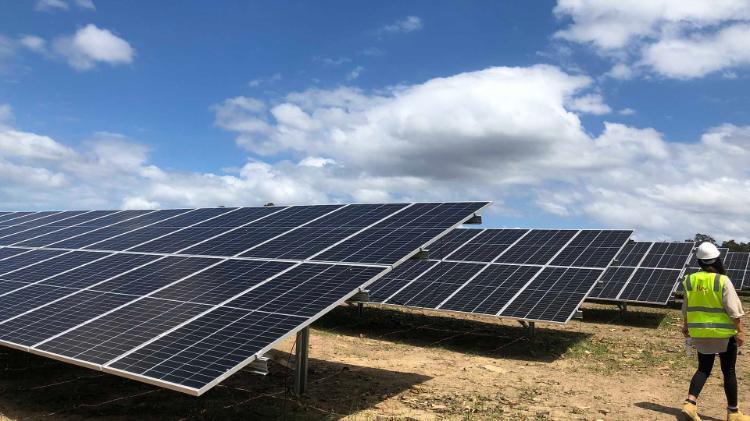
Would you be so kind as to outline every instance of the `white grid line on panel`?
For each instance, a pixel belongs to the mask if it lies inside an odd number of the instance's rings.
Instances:
[[[511,244],[506,247],[501,253],[494,257],[492,261],[487,263],[473,276],[468,280],[462,284],[459,288],[455,289],[450,295],[437,306],[436,305],[435,309],[440,309],[448,301],[452,298],[478,276],[488,268],[501,257],[509,250],[529,234],[532,230],[526,230],[522,235]]]
[[[496,316],[500,316],[528,287],[544,270],[546,267],[546,265],[539,269],[539,270],[524,286],[520,288],[496,314]],[[565,248],[569,246],[572,241],[583,231],[578,229],[578,232],[569,239],[547,262],[547,265],[554,260]]]
[[[108,228],[118,224],[130,221],[134,219],[146,216],[158,211],[153,210],[140,215],[134,215],[133,217],[107,225],[100,227],[92,227],[92,229],[88,231],[68,237],[62,240],[59,240],[54,243],[49,244],[54,245],[55,243],[69,240],[75,238],[94,232]],[[50,234],[66,229],[71,227],[67,227],[65,228],[61,228],[61,230],[55,231],[51,233],[44,234],[34,237],[20,241],[11,245],[12,246]],[[120,213],[124,211],[120,211],[113,214],[103,216],[102,218]],[[38,247],[33,247],[32,249],[40,248]],[[77,249],[69,249],[72,250],[79,250]],[[49,247],[43,247],[46,248],[51,248]]]

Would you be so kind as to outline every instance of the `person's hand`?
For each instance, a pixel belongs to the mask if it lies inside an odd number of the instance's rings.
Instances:
[[[738,347],[741,347],[744,343],[744,334],[743,332],[739,332],[735,337],[736,343]]]
[[[683,336],[687,338],[689,335],[689,331],[687,326],[683,326],[682,328],[682,332]]]

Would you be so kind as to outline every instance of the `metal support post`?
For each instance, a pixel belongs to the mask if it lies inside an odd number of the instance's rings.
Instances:
[[[300,396],[306,392],[307,385],[308,367],[309,337],[309,327],[306,327],[297,333],[296,340],[295,367],[295,374],[294,391],[295,395]]]
[[[357,303],[358,311],[358,317],[360,317],[360,319],[363,315],[363,310],[364,306],[363,303],[359,302],[361,303]]]
[[[620,316],[623,317],[627,311],[627,303],[623,302],[617,304],[620,311]]]
[[[528,331],[528,335],[530,338],[534,338],[536,333],[535,326],[535,322],[528,322],[528,328],[527,326]]]

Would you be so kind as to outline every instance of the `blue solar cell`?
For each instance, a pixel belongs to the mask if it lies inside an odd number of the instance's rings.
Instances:
[[[30,250],[26,249],[17,248],[3,247],[5,248],[0,248],[0,260],[1,260],[23,253],[27,252]],[[2,267],[2,263],[0,261],[0,268]]]
[[[499,316],[519,318],[529,320],[540,320],[560,323],[564,323],[570,320],[584,299],[602,274],[602,269],[552,268],[544,268],[531,282],[502,312]]]
[[[32,214],[32,212],[11,212],[0,216],[0,226],[2,227],[14,225],[14,221],[23,216]]]
[[[604,300],[615,300],[630,277],[636,269],[632,267],[611,267],[606,269],[602,278],[602,284],[596,286],[589,295],[589,298]]]
[[[145,298],[122,307],[59,336],[39,344],[35,348],[45,351],[95,364],[103,364],[142,344],[209,309],[209,306],[195,304]]]
[[[261,285],[226,304],[226,306],[299,316],[311,317],[351,293],[375,276],[384,271],[384,268],[313,264],[302,264]]]
[[[100,293],[88,291],[82,291],[58,301],[38,308],[33,311],[0,324],[0,340],[6,341],[25,346],[31,346],[55,335],[65,331],[121,305],[133,300],[132,296],[117,294]]]
[[[433,204],[416,204],[332,248],[316,257],[314,260],[384,264],[394,264],[411,252],[417,249],[424,244],[438,237],[447,229],[463,221],[486,205],[486,203],[469,202],[469,203]]]
[[[104,292],[111,292],[136,295],[145,295],[197,272],[221,261],[220,259],[208,258],[166,257],[141,268],[123,274],[91,288],[93,290]]]
[[[302,228],[296,229],[266,243],[258,246],[242,254],[243,257],[257,257],[283,259],[296,259],[301,260],[311,257],[316,254],[364,228],[377,222],[399,210],[404,208],[406,204],[386,204],[384,205],[350,205],[334,213],[314,221]]]
[[[87,247],[108,239],[114,236],[123,234],[139,228],[165,220],[188,212],[187,208],[177,210],[161,210],[148,213],[107,226],[99,228],[75,237],[49,244],[46,246],[61,248],[69,248],[74,249]]]
[[[42,262],[35,263],[14,271],[6,272],[0,275],[0,279],[20,282],[33,283],[43,280],[93,261],[108,256],[106,253],[97,253],[77,251],[73,251]],[[19,255],[19,257],[27,255]]]
[[[80,288],[87,288],[121,274],[152,262],[160,258],[159,256],[150,255],[128,254],[115,254],[102,259],[61,274],[52,277],[40,282],[40,284],[79,289]]]
[[[0,296],[0,321],[4,321],[11,318],[75,292],[76,291],[70,289],[39,285],[30,285],[26,284],[21,288]]]
[[[441,262],[428,272],[408,285],[397,294],[389,299],[388,303],[408,306],[412,307],[435,308],[445,300],[462,285],[484,268],[485,264],[469,263]]]
[[[673,299],[673,292],[677,284],[680,280],[680,274],[681,270],[673,269],[660,269],[638,268],[629,282],[622,291],[618,301],[631,301],[666,305],[669,301]]]
[[[228,260],[197,274],[192,276],[154,294],[154,298],[160,298],[216,305],[236,295],[292,266],[292,263],[236,260]]]
[[[445,259],[454,260],[484,262],[492,262],[496,258],[521,237],[529,231],[525,229],[490,229],[483,232],[464,245],[448,255]],[[457,230],[460,231],[468,231],[476,233],[475,230]]]
[[[4,274],[28,266],[39,263],[44,260],[47,259],[64,254],[64,251],[54,250],[32,250],[25,253],[19,254],[0,260],[0,278]]]
[[[625,245],[622,251],[615,259],[615,264],[618,266],[625,266],[634,267],[638,266],[644,256],[653,243],[649,242],[630,242]]]
[[[497,258],[496,262],[500,263],[521,264],[546,264],[577,234],[577,230],[533,230],[525,236],[501,256]]]
[[[540,267],[511,265],[491,265],[483,271],[441,306],[441,309],[474,313],[494,315],[504,307],[510,300],[540,269]]]
[[[210,312],[112,364],[113,368],[199,389],[205,386],[274,342],[305,322],[307,318],[225,308],[218,308]]]
[[[436,260],[444,259],[458,248],[466,243],[471,239],[479,234],[483,230],[473,229],[456,229],[446,235],[430,245],[428,258]]]
[[[299,225],[309,222],[341,207],[337,205],[324,205],[322,206],[298,206],[287,208],[262,220],[228,232],[213,239],[198,244],[183,251],[187,254],[221,256],[235,256],[250,248],[276,236],[282,234]]]
[[[592,267],[605,268],[609,266],[612,261],[631,236],[633,231],[625,230],[586,230],[579,233],[560,253],[551,263],[553,265],[583,267]]]
[[[367,288],[370,292],[370,300],[374,302],[383,302],[414,279],[429,270],[438,263],[437,261],[411,260],[400,265],[383,277],[375,282]]]

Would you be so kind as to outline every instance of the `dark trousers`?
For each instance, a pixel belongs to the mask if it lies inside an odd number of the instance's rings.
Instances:
[[[720,364],[723,375],[724,385],[724,389],[729,407],[737,407],[737,384],[735,368],[737,356],[737,346],[735,338],[733,337],[729,339],[729,343],[726,351],[719,354]],[[691,381],[689,391],[691,395],[698,397],[707,379],[710,375],[715,361],[715,354],[704,354],[698,353],[698,368]]]

